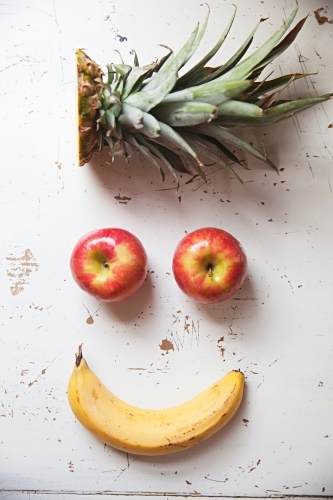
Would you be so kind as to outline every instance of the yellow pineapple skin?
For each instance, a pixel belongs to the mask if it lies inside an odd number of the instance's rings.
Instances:
[[[96,125],[97,114],[99,107],[99,103],[98,94],[102,84],[102,78],[103,72],[101,68],[93,61],[89,57],[82,49],[76,50],[77,68],[77,85],[78,93],[77,100],[78,122],[78,153],[79,165],[82,166],[90,161],[93,156],[98,153],[100,146],[100,140]]]

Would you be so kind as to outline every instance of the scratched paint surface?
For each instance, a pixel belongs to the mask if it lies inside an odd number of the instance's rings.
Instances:
[[[143,65],[164,54],[158,42],[179,48],[198,20],[203,19],[203,8],[191,0],[101,1],[97,3],[57,0],[16,1],[0,5],[3,39],[0,57],[0,86],[2,141],[1,198],[1,230],[0,437],[0,497],[19,498],[21,489],[63,498],[76,492],[111,493],[123,498],[144,493],[207,496],[333,495],[333,386],[332,288],[333,278],[333,101],[264,130],[240,132],[268,154],[279,165],[279,175],[253,159],[245,157],[251,170],[242,170],[243,185],[215,166],[209,167],[207,186],[196,178],[182,177],[178,194],[170,177],[161,183],[158,172],[134,153],[128,165],[121,159],[112,164],[106,151],[83,169],[76,165],[75,84],[74,48],[83,47],[100,65],[118,58],[115,48],[129,61],[134,47]],[[239,412],[220,433],[195,448],[170,456],[154,458],[127,455],[105,446],[79,425],[68,407],[66,389],[78,344],[83,342],[85,355],[92,369],[113,392],[134,405],[159,408],[179,404],[200,392],[231,369],[240,369],[246,374],[246,391]],[[101,304],[80,290],[70,277],[69,256],[76,241],[89,230],[108,226],[124,227],[138,236],[148,252],[149,270],[146,281],[134,297],[117,304]],[[181,294],[173,278],[171,267],[173,250],[185,233],[206,226],[219,226],[235,235],[245,248],[249,262],[248,276],[240,291],[229,301],[211,306],[198,305]],[[274,65],[276,75],[294,70],[311,74],[287,91],[295,97],[332,92],[332,5],[318,0],[302,0],[297,20],[310,13],[298,40]],[[216,65],[227,58],[261,17],[270,17],[260,28],[253,44],[257,47],[295,6],[294,1],[237,1],[238,14],[228,43],[214,59]],[[223,0],[212,0],[209,30],[197,57],[208,51],[231,15],[233,7]]]

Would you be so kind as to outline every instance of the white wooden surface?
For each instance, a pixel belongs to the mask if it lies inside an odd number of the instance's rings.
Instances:
[[[77,494],[116,495],[119,499],[144,495],[246,496],[333,495],[333,338],[332,334],[333,250],[332,228],[333,186],[333,101],[312,109],[294,119],[266,129],[241,133],[261,147],[263,132],[266,151],[280,167],[280,175],[248,157],[251,170],[242,172],[244,186],[212,166],[208,185],[183,177],[178,195],[170,177],[162,185],[157,172],[134,155],[128,167],[122,160],[110,165],[107,151],[86,167],[78,168],[76,161],[74,50],[82,46],[100,65],[117,59],[116,48],[131,62],[130,50],[136,49],[142,64],[165,53],[158,42],[179,48],[198,20],[203,20],[204,8],[192,0],[140,0],[81,2],[74,0],[17,0],[0,4],[2,41],[0,57],[1,145],[1,332],[0,359],[1,373],[0,498],[77,498]],[[132,403],[148,407],[165,407],[189,399],[232,368],[242,369],[248,378],[246,392],[239,413],[216,437],[186,452],[158,458],[131,456],[102,445],[75,421],[67,403],[66,388],[77,345],[82,342],[89,365],[116,394]],[[150,273],[142,289],[133,298],[115,305],[102,305],[82,292],[74,283],[69,272],[69,255],[77,239],[90,229],[115,225],[134,232],[146,246]],[[199,306],[181,294],[171,274],[172,251],[186,231],[212,224],[232,232],[245,247],[249,261],[249,275],[240,292],[227,302],[212,306]],[[294,45],[275,64],[275,75],[293,70],[315,73],[289,90],[296,97],[332,92],[333,5],[319,0],[300,0],[297,20],[310,13],[305,26]],[[295,6],[295,1],[237,0],[238,14],[226,46],[213,61],[221,62],[238,46],[260,17],[270,17],[259,29],[254,46],[265,39]],[[218,37],[234,9],[228,1],[210,0],[212,14],[208,32],[196,57],[202,55]],[[321,8],[328,21],[320,25],[313,12]],[[165,338],[173,344],[173,350],[163,350]]]

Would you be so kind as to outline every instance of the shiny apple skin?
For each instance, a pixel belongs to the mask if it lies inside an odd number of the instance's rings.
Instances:
[[[74,279],[81,289],[103,302],[118,302],[131,296],[142,286],[147,274],[147,254],[140,240],[130,232],[120,228],[103,228],[84,235],[76,244],[72,252],[70,260],[70,268]]]
[[[179,243],[173,255],[172,268],[175,279],[179,287],[185,294],[199,303],[210,304],[226,300],[236,293],[244,282],[247,272],[247,258],[243,248],[237,239],[229,233],[221,229],[213,227],[207,227],[198,229],[186,235]]]

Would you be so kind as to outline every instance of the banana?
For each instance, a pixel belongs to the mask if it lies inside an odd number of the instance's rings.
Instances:
[[[76,418],[95,436],[109,445],[122,451],[139,455],[158,455],[174,453],[189,448],[210,437],[225,425],[237,411],[242,399],[245,378],[243,373],[239,371],[232,371],[191,400],[177,406],[161,410],[145,409],[129,405],[109,391],[89,368],[82,354],[82,346],[79,346],[73,372],[70,378],[68,388],[68,398],[70,406]]]

